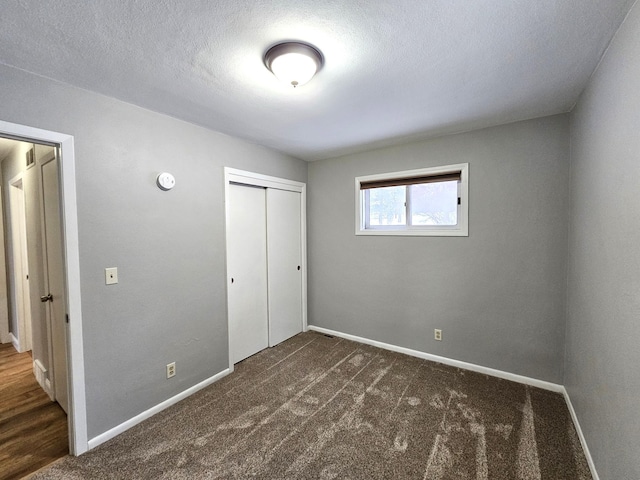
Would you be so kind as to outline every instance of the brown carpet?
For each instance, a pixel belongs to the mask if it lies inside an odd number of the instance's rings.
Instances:
[[[274,348],[266,350],[238,364],[234,373],[82,456],[67,457],[35,475],[33,479],[314,479],[564,479],[591,479],[588,467],[563,397],[559,394],[311,332],[299,335]]]

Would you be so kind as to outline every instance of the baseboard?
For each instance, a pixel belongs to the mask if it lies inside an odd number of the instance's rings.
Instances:
[[[600,480],[596,470],[594,462],[589,450],[586,440],[584,436],[579,422],[577,416],[570,399],[568,392],[564,386],[563,389],[563,394],[577,433],[586,458],[589,466],[590,471],[594,480]]]
[[[18,353],[22,353],[20,349],[20,345],[19,340],[15,337],[13,333],[9,332],[11,342],[14,347]]]
[[[226,369],[221,372],[168,399],[157,405],[143,412],[115,427],[93,438],[88,441],[88,449],[90,450],[122,433],[145,420],[202,389],[216,382],[230,373],[229,369]]]
[[[396,352],[468,370],[487,375],[512,381],[559,393],[565,393],[564,387],[561,385],[528,377],[499,370],[474,364],[456,360],[411,349],[348,334],[320,327],[309,325],[309,330],[338,337]]]
[[[55,399],[53,390],[51,387],[51,383],[47,376],[47,371],[43,364],[42,364],[38,358],[33,363],[33,372],[37,382],[50,398],[53,402]]]

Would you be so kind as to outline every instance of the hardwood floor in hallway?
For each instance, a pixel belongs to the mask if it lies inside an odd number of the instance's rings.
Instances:
[[[19,479],[68,454],[67,416],[57,402],[53,402],[37,383],[32,372],[32,356],[28,353],[18,354],[11,344],[1,344],[0,349],[0,480]]]

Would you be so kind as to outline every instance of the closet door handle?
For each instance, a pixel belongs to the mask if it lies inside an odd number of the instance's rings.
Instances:
[[[234,279],[232,276],[231,281],[232,285],[234,283]]]
[[[301,266],[299,264],[297,267],[298,272],[299,271],[301,270]]]
[[[49,294],[45,296],[41,296],[40,298],[41,302],[53,301],[53,297],[49,292]]]

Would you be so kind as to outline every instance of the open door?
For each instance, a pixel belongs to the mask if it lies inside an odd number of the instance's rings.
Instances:
[[[41,173],[41,202],[43,246],[44,280],[45,291],[41,293],[41,301],[46,303],[46,321],[50,340],[50,364],[52,368],[52,380],[55,399],[68,414],[68,382],[67,349],[66,297],[64,287],[65,282],[60,207],[60,201],[58,163],[57,148],[54,152],[51,156],[43,158],[39,166]]]
[[[14,345],[20,354],[32,350],[31,314],[28,263],[27,234],[25,207],[25,196],[23,178],[22,173],[9,180],[9,197],[11,208],[11,239],[13,262],[13,281],[15,286],[14,290],[13,307],[17,325],[17,337],[14,341]]]

